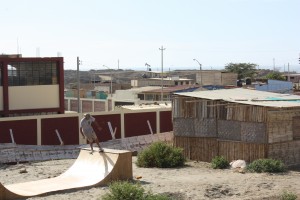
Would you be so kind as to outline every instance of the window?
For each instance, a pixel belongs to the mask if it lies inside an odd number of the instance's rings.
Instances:
[[[57,63],[55,62],[45,61],[41,61],[39,62],[15,62],[9,63],[8,68],[9,81],[9,86],[14,86],[35,85],[48,85],[57,84],[58,76],[58,70]]]

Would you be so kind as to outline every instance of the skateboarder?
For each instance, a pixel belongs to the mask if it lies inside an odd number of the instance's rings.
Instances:
[[[91,147],[92,153],[93,151],[93,144],[94,142],[98,145],[100,153],[101,152],[103,152],[103,150],[100,146],[99,141],[92,126],[93,122],[101,132],[101,128],[102,129],[96,121],[94,117],[93,117],[88,113],[86,113],[82,119],[80,123],[80,132],[85,140],[85,136],[88,141]]]

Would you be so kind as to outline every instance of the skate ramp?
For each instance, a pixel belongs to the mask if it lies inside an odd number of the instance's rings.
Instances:
[[[132,155],[130,151],[120,150],[106,149],[101,153],[97,151],[98,149],[94,147],[95,151],[92,154],[88,147],[80,150],[79,156],[70,168],[62,174],[57,177],[28,182],[5,185],[0,184],[0,200],[5,200],[23,198],[44,194],[57,191],[61,191],[71,189],[105,185],[114,180],[125,180],[132,179]]]

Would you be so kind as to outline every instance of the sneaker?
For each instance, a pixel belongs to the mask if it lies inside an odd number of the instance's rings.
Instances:
[[[101,148],[100,147],[99,152],[103,152],[105,151]]]

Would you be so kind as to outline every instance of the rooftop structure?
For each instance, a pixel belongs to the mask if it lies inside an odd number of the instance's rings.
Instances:
[[[178,147],[183,148],[187,158],[193,160],[198,160],[210,162],[215,156],[223,156],[229,161],[240,159],[251,162],[257,159],[266,158],[271,158],[281,160],[288,165],[300,165],[300,133],[299,129],[300,119],[300,96],[296,95],[274,93],[247,89],[238,88],[230,89],[176,93],[172,101],[172,115],[174,127],[174,144]]]
[[[251,90],[239,88],[235,88],[236,89],[213,90],[197,92],[178,93],[179,95],[198,98],[214,100],[222,100],[233,103],[237,103],[244,104],[261,106],[272,107],[300,107],[300,96],[296,95],[287,94],[273,93],[263,91]]]
[[[36,114],[59,114],[64,113],[64,80],[63,57],[46,57],[42,58],[38,57],[33,58],[29,57],[25,58],[20,55],[6,56],[1,55],[0,60],[0,116],[6,117],[11,116],[38,115]]]

